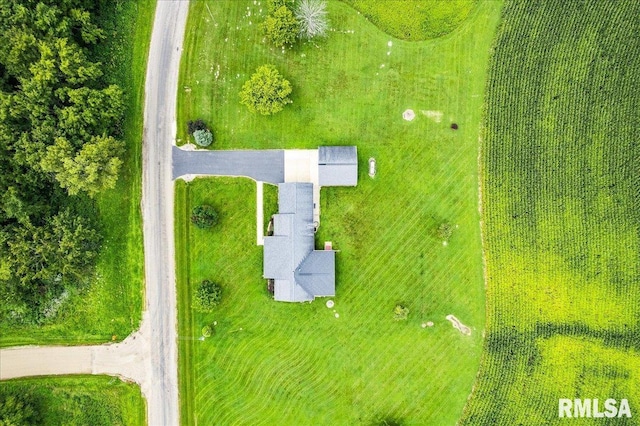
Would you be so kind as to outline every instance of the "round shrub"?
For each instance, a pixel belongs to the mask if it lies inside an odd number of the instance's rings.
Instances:
[[[202,336],[206,338],[206,337],[210,337],[212,333],[212,329],[211,328],[209,325],[207,325],[202,328]]]
[[[207,127],[205,122],[201,119],[197,119],[195,120],[191,120],[187,122],[188,133],[192,136],[194,132],[198,130],[208,130],[208,127]]]
[[[193,296],[193,304],[195,309],[201,312],[210,312],[221,302],[222,290],[218,284],[208,280],[203,280],[198,286]]]
[[[193,132],[193,136],[196,144],[202,147],[206,147],[210,145],[213,141],[213,135],[210,130],[204,129],[200,129]]]
[[[209,228],[217,224],[218,220],[218,215],[214,208],[208,205],[200,205],[193,208],[191,218],[191,222],[197,227],[203,229]]]

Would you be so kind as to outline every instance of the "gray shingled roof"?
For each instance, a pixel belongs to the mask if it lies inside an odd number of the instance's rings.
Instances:
[[[315,296],[331,296],[335,294],[335,253],[331,251],[314,251],[315,242],[313,218],[313,183],[283,183],[278,185],[278,195],[279,213],[274,216],[274,235],[265,237],[264,242],[264,259],[263,274],[265,278],[274,279],[274,300],[297,302],[313,300]]]
[[[357,148],[354,146],[320,146],[318,149],[318,160],[319,164],[334,164],[349,165],[357,164]]]
[[[357,149],[355,146],[338,146],[332,147],[322,146],[318,148],[319,186],[356,186],[358,174]]]

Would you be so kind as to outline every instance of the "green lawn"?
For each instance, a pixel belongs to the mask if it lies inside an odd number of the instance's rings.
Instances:
[[[383,31],[393,36],[404,40],[415,41],[427,40],[449,34],[462,24],[473,11],[479,0],[386,0],[379,1],[365,0],[341,0],[352,6],[375,24]]]
[[[485,319],[485,306],[478,205],[477,155],[487,63],[502,4],[494,2],[481,3],[472,18],[450,36],[430,42],[408,43],[387,35],[345,3],[330,2],[328,8],[334,30],[325,41],[302,44],[284,52],[264,46],[258,27],[261,6],[250,1],[192,2],[181,69],[178,136],[185,142],[186,120],[203,117],[216,133],[214,148],[314,148],[320,145],[358,145],[360,168],[358,187],[322,189],[322,217],[317,242],[332,241],[338,250],[336,316],[320,299],[311,304],[276,303],[268,296],[262,273],[262,249],[255,245],[255,183],[246,179],[201,179],[176,187],[176,224],[179,306],[179,349],[181,412],[184,424],[360,424],[395,419],[411,424],[453,424],[460,417],[479,365]],[[239,88],[256,67],[271,62],[294,84],[293,104],[274,117],[252,116],[238,101]],[[205,277],[221,283],[224,293],[222,305],[209,316],[191,311],[191,288]],[[187,223],[191,207],[205,202],[219,209],[222,218],[217,228],[203,232]],[[451,313],[473,329],[471,337],[463,336],[444,318]],[[400,301],[412,310],[406,323],[393,321],[393,307]],[[446,221],[456,227],[447,246],[437,236],[437,227]],[[374,180],[367,177],[367,158],[376,157],[379,173]],[[215,335],[200,342],[202,327],[217,322]],[[418,115],[412,123],[402,120],[402,112],[411,107]],[[269,189],[267,213],[275,210],[275,190]],[[432,329],[420,327],[427,320],[436,323]]]
[[[123,425],[138,426],[146,425],[145,402],[138,386],[125,383],[116,378],[101,376],[56,377],[20,379],[0,382],[0,406],[8,394],[15,394],[24,395],[39,415],[38,425],[61,425],[70,426],[74,425],[109,426]],[[0,420],[4,414],[0,413]]]
[[[477,387],[462,424],[533,425],[565,424],[558,420],[558,398],[628,398],[634,417],[609,423],[590,421],[575,424],[638,425],[637,411],[640,406],[640,232],[640,191],[639,99],[640,46],[634,36],[639,30],[640,3],[636,2],[592,2],[587,5],[575,2],[510,2],[505,8],[489,76],[486,124],[482,155],[483,213],[487,265],[488,325],[487,343]]]
[[[97,216],[103,239],[103,246],[97,265],[96,278],[83,289],[70,295],[66,302],[62,304],[56,318],[43,326],[8,326],[0,322],[0,346],[6,346],[30,343],[51,344],[58,343],[69,344],[103,342],[114,339],[121,340],[138,327],[143,305],[143,287],[144,271],[141,214],[140,210],[141,190],[141,157],[144,93],[144,81],[149,42],[155,7],[155,0],[142,0],[134,1],[121,0],[107,3],[98,19],[107,37],[96,54],[98,60],[102,62],[106,81],[120,85],[127,95],[125,118],[122,129],[127,148],[122,169],[116,189],[100,194],[96,202],[79,199],[75,201],[79,207],[87,210],[87,216]]]

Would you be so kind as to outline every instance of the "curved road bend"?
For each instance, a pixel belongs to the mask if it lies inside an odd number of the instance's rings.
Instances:
[[[0,379],[42,375],[75,374],[107,374],[119,376],[139,383],[147,401],[148,423],[153,426],[173,426],[179,424],[178,382],[177,375],[177,321],[173,218],[173,205],[174,199],[171,157],[176,128],[176,100],[180,58],[189,4],[188,0],[159,0],[157,4],[148,60],[145,91],[146,97],[144,116],[143,169],[143,188],[142,203],[145,261],[146,305],[141,328],[119,344],[111,345],[67,347],[20,347],[0,350]]]
[[[144,119],[142,202],[145,259],[146,299],[150,329],[150,379],[147,383],[148,388],[143,390],[147,398],[149,425],[179,425],[177,361],[177,322],[173,211],[174,195],[171,158],[176,129],[176,101],[178,86],[179,67],[189,2],[158,0],[148,58],[145,91],[146,95]]]

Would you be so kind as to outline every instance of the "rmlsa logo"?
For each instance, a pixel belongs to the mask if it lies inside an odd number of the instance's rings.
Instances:
[[[619,403],[614,399],[606,399],[602,411],[598,399],[559,399],[558,411],[560,418],[619,418],[624,417],[631,418],[632,416],[629,404],[627,399],[621,399]]]

